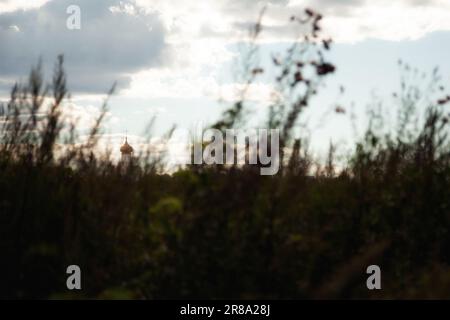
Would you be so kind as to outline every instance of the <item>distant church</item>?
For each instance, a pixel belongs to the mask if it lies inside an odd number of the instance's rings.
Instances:
[[[133,147],[129,144],[128,145],[127,137],[125,137],[125,142],[120,148],[121,156],[121,160],[119,161],[123,164],[128,164],[131,162],[133,153],[134,151]]]

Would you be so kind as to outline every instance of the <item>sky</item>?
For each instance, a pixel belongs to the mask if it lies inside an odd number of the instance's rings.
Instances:
[[[336,73],[328,77],[302,118],[312,130],[310,134],[311,144],[318,150],[325,150],[330,141],[339,144],[357,138],[348,117],[349,109],[356,114],[363,114],[369,104],[380,99],[389,104],[391,95],[400,86],[399,59],[428,74],[438,65],[444,85],[450,78],[450,1],[444,0],[202,0],[0,0],[0,100],[5,100],[14,81],[25,81],[31,67],[42,59],[45,74],[49,80],[58,54],[64,54],[71,100],[65,112],[80,119],[78,130],[85,133],[98,114],[106,93],[115,81],[118,87],[109,104],[110,108],[103,130],[104,138],[114,144],[120,144],[126,131],[131,144],[139,145],[147,125],[154,115],[156,120],[153,135],[158,138],[174,124],[187,131],[200,123],[211,123],[218,119],[222,111],[236,100],[242,84],[235,73],[243,54],[241,44],[248,34],[249,27],[256,21],[261,8],[267,7],[262,23],[263,31],[260,37],[260,56],[267,57],[282,50],[295,39],[295,30],[289,22],[289,17],[309,7],[323,14],[324,34],[332,38],[334,43],[328,57],[337,67]],[[248,98],[254,127],[260,126],[275,88],[271,79],[264,78],[256,82],[250,89]],[[65,24],[69,16],[66,9],[71,5],[79,5],[81,12],[81,29],[69,30]],[[337,104],[344,106],[347,115],[331,114]],[[360,130],[365,125],[361,119]]]

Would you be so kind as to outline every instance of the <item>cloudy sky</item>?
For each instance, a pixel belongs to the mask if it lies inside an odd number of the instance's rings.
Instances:
[[[442,0],[191,0],[0,0],[0,99],[5,99],[13,82],[25,79],[31,67],[41,58],[48,77],[58,54],[64,53],[69,85],[72,96],[71,109],[88,123],[97,113],[105,93],[115,81],[119,89],[110,104],[111,109],[105,129],[107,136],[121,138],[127,129],[132,140],[138,138],[153,115],[157,115],[156,135],[161,134],[174,123],[187,130],[199,122],[212,123],[235,98],[241,83],[232,75],[242,53],[239,45],[248,33],[248,27],[255,21],[262,7],[267,6],[261,38],[261,55],[268,55],[283,49],[294,37],[295,31],[289,23],[289,17],[307,7],[313,8],[324,15],[323,25],[325,34],[333,38],[335,44],[329,57],[337,66],[337,73],[329,78],[305,116],[316,130],[312,140],[319,147],[327,145],[331,138],[336,142],[352,136],[348,117],[333,116],[326,127],[316,126],[336,103],[362,111],[375,96],[388,97],[399,85],[398,59],[402,59],[418,69],[429,73],[438,65],[445,84],[450,78],[450,1]],[[251,88],[249,96],[256,119],[265,112],[273,89],[271,81],[260,80]],[[81,8],[81,30],[70,30],[66,27],[67,7],[75,4]],[[345,95],[339,96],[340,85],[346,86]]]

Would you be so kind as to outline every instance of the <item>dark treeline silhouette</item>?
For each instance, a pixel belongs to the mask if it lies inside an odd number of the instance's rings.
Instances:
[[[281,94],[270,108],[267,128],[279,128],[283,158],[281,170],[276,176],[261,176],[253,166],[192,166],[181,168],[169,175],[162,171],[163,159],[142,156],[129,166],[117,165],[110,157],[97,154],[96,148],[102,121],[108,108],[105,101],[100,117],[83,144],[77,140],[76,123],[66,124],[62,113],[67,92],[62,56],[57,62],[51,86],[45,86],[39,67],[32,70],[28,84],[13,87],[10,100],[1,110],[0,181],[0,298],[151,298],[447,298],[450,293],[450,157],[447,133],[448,116],[443,110],[448,101],[443,98],[428,106],[424,119],[416,127],[413,120],[419,98],[417,88],[404,81],[397,99],[403,108],[399,115],[398,128],[387,133],[379,130],[382,115],[374,113],[364,136],[344,164],[336,165],[334,147],[330,148],[328,160],[323,166],[317,165],[295,129],[299,117],[319,88],[321,81],[336,68],[324,57],[332,42],[320,37],[320,15],[308,9],[300,17],[292,17],[292,23],[299,23],[307,32],[282,55],[273,55],[273,63],[278,75],[275,81]],[[246,106],[244,98],[231,107],[213,127],[221,130],[245,125]],[[80,265],[82,272],[82,291],[68,291],[66,287],[66,267],[73,264]],[[366,267],[372,264],[380,265],[382,272],[382,290],[369,291],[366,287]],[[248,86],[264,71],[250,57],[246,65]],[[250,55],[255,52],[262,25],[259,20],[251,34]],[[44,97],[52,99],[47,107]]]

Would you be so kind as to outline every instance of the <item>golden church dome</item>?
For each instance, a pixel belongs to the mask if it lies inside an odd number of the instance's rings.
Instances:
[[[128,144],[127,139],[126,139],[124,144],[120,147],[120,152],[123,154],[129,154],[133,153],[133,149],[131,145]]]

